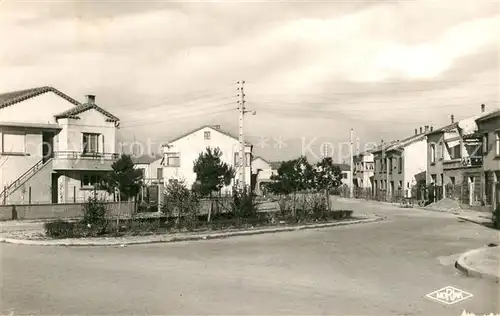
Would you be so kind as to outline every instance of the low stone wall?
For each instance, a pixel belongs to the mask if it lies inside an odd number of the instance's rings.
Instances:
[[[74,203],[70,204],[44,204],[22,205],[0,205],[0,220],[29,220],[52,219],[62,218],[61,219],[79,218],[83,217],[83,210],[82,212],[83,203]],[[121,202],[123,203],[113,202],[111,203],[107,203],[109,210],[109,217],[115,217],[118,215],[121,217],[126,217],[131,216],[134,212],[134,202]]]

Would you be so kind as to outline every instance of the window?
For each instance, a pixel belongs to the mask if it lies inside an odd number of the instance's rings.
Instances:
[[[157,168],[157,179],[163,179],[163,168]]]
[[[392,168],[393,158],[388,158],[387,164],[388,166],[388,172],[391,173],[392,173]]]
[[[100,184],[102,180],[102,177],[98,174],[83,174],[82,177],[81,186],[84,187],[89,187],[93,188]]]
[[[486,133],[483,137],[482,148],[483,146],[483,153],[485,156],[488,152],[489,148],[489,143],[488,145],[489,140],[488,133]]]
[[[343,178],[345,179],[349,178],[347,176],[347,173],[342,173]]]
[[[167,158],[166,165],[169,167],[180,167],[180,154],[178,153],[167,153]]]
[[[455,177],[451,176],[453,177],[450,177],[451,184],[454,185],[455,185]]]
[[[495,151],[497,156],[500,156],[500,131],[497,131],[495,134],[495,145],[496,151]]]
[[[2,153],[15,153],[24,154],[26,151],[26,134],[23,132],[4,132],[2,135]]]
[[[444,152],[445,148],[444,147],[444,143],[442,142],[440,142],[439,147],[439,156],[440,160],[443,160],[444,158]]]
[[[402,173],[403,167],[403,159],[404,158],[400,157],[398,159],[398,172],[401,173]]]
[[[145,168],[138,168],[138,169],[141,173],[143,178],[144,178],[146,174],[145,173]]]
[[[430,146],[431,162],[432,164],[436,162],[436,151],[435,144],[431,144]]]
[[[210,135],[211,137],[210,131],[205,131],[204,134],[204,139],[206,140],[210,140]]]
[[[461,158],[461,145],[459,144],[455,146],[450,148],[450,149],[451,155],[450,153],[451,159],[456,159]]]
[[[98,141],[99,139],[99,134],[89,133],[83,133],[83,153],[98,153],[99,151]]]
[[[235,152],[237,153],[234,153],[234,166],[239,166],[240,164],[239,156],[239,152]],[[246,153],[245,156],[246,157],[245,166],[248,167],[251,165],[251,155],[250,153]]]

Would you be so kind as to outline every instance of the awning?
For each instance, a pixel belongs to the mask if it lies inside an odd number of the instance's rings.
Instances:
[[[460,144],[460,140],[453,140],[451,141],[446,141],[447,144],[449,148],[452,148]]]

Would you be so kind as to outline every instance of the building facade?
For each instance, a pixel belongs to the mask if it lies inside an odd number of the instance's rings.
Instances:
[[[398,140],[387,144],[383,144],[373,151],[374,156],[375,168],[374,182],[375,192],[379,199],[391,201],[395,201],[405,197],[413,197],[415,193],[413,189],[420,181],[421,175],[426,173],[427,165],[427,157],[425,133],[430,130],[428,125],[425,129],[415,130],[415,134],[403,140]]]
[[[252,182],[256,185],[253,185],[253,190],[256,195],[262,195],[264,192],[264,186],[272,181],[271,177],[278,174],[278,169],[281,163],[275,162],[270,162],[261,157],[255,157],[252,161],[252,174],[253,180]]]
[[[134,168],[142,171],[143,177],[143,183],[146,185],[151,185],[162,184],[164,180],[163,173],[164,168],[163,163],[163,156],[156,154],[149,155],[144,155],[137,157],[132,157],[134,164]]]
[[[247,142],[245,145],[245,157],[246,159],[244,171],[240,167],[239,157],[240,143],[238,139],[230,134],[221,130],[219,126],[203,126],[171,141],[167,144],[163,146],[163,163],[164,167],[163,175],[166,184],[171,179],[182,180],[190,189],[196,180],[196,175],[193,170],[194,162],[207,147],[220,149],[222,153],[221,160],[225,162],[236,170],[236,175],[231,184],[221,190],[225,193],[230,193],[233,186],[238,184],[238,180],[242,171],[244,172],[245,177],[245,183],[248,187],[251,183],[252,165],[252,152],[253,146]]]
[[[373,153],[369,152],[365,152],[354,156],[353,158],[354,162],[353,184],[355,188],[369,189],[373,188],[374,174],[374,157]]]
[[[489,114],[481,117],[476,120],[479,132],[483,135],[483,153],[483,166],[482,183],[484,183],[483,199],[487,205],[497,205],[500,201],[500,110],[497,110]]]
[[[41,87],[7,93],[0,95],[0,142],[1,149],[0,164],[1,168],[0,179],[3,188],[0,192],[0,203],[9,204],[26,204],[65,203],[82,202],[96,193],[107,200],[113,197],[97,188],[104,174],[111,170],[111,165],[118,157],[116,150],[116,132],[120,120],[97,105],[93,95],[88,95],[85,103],[81,103],[52,87]]]

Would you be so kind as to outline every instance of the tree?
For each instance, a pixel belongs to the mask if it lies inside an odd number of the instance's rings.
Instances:
[[[109,193],[113,193],[119,190],[121,200],[128,200],[131,198],[136,198],[140,191],[142,184],[142,171],[134,168],[134,164],[130,155],[123,154],[120,158],[112,164],[112,170],[106,174],[103,180],[102,187]]]
[[[207,221],[210,221],[212,210],[212,198],[214,192],[219,192],[224,187],[230,185],[235,175],[235,170],[221,159],[222,153],[220,149],[207,147],[205,152],[200,153],[198,158],[194,162],[193,170],[196,175],[196,182],[193,186],[193,190],[197,192],[202,196],[208,196],[210,199],[210,207]]]
[[[327,204],[327,209],[330,210],[330,202],[329,193],[331,189],[339,187],[342,183],[342,174],[341,170],[338,166],[334,164],[331,157],[325,157],[315,165],[314,172],[314,184],[315,188],[319,191],[325,191],[326,198]]]
[[[269,190],[275,194],[286,195],[292,194],[293,200],[292,199],[293,206],[292,208],[293,216],[295,216],[296,196],[297,192],[314,188],[314,169],[303,155],[302,157],[284,162],[279,167],[276,175],[271,176],[272,183],[269,184]]]

